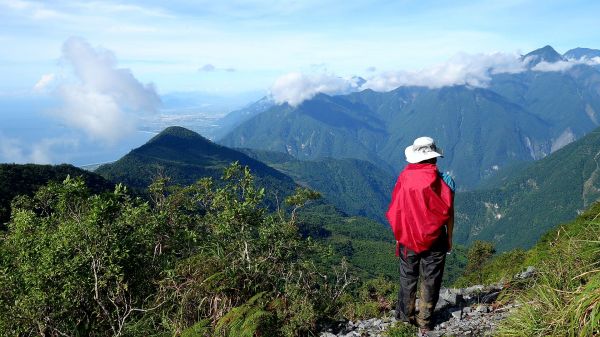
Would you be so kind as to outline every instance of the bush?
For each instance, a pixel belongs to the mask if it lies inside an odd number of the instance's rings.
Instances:
[[[388,328],[384,334],[385,337],[411,337],[415,336],[419,329],[415,326],[401,322],[400,322]]]
[[[524,264],[529,253],[522,249],[516,249],[511,251],[505,252],[495,256],[483,264],[479,270],[475,270],[471,272],[466,272],[454,282],[453,286],[458,288],[471,286],[477,284],[482,284],[486,285],[503,281],[510,282],[514,275],[524,270],[528,266]]]
[[[13,204],[13,215],[8,230],[0,243],[0,335],[38,334],[48,336],[76,335],[81,336],[243,336],[266,335],[298,336],[310,333],[320,318],[334,313],[339,299],[348,287],[344,265],[327,271],[319,270],[309,257],[327,253],[318,244],[300,237],[295,221],[282,211],[272,214],[261,205],[265,190],[256,188],[249,170],[234,164],[224,171],[222,182],[217,183],[207,178],[187,187],[171,186],[168,179],[158,179],[149,188],[150,201],[131,198],[122,186],[117,186],[114,192],[97,195],[90,194],[81,179],[67,179],[61,184],[53,183],[39,190],[34,197],[20,197]],[[303,189],[288,199],[295,210],[318,195]]]
[[[383,278],[376,278],[365,282],[351,293],[346,294],[341,300],[341,306],[340,313],[343,318],[354,320],[364,319],[376,317],[380,317],[386,312],[391,310],[396,302],[399,286],[396,282],[389,281]]]

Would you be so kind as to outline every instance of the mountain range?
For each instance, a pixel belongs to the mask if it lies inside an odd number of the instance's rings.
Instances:
[[[438,88],[416,87],[401,87],[388,92],[376,92],[369,89],[345,95],[332,96],[319,94],[295,107],[287,104],[274,105],[243,122],[218,141],[228,147],[240,147],[285,152],[299,159],[336,158],[354,158],[369,161],[392,175],[404,166],[404,148],[418,136],[433,135],[445,151],[445,159],[440,164],[455,177],[460,190],[470,190],[502,168],[518,162],[540,159],[583,136],[599,125],[600,99],[600,71],[592,65],[578,63],[559,71],[539,71],[534,68],[541,62],[551,63],[565,60],[568,55],[588,58],[594,52],[576,49],[560,55],[550,45],[523,56],[529,60],[529,69],[523,72],[495,74],[487,87],[481,88],[463,85]]]
[[[168,176],[172,183],[183,185],[191,184],[203,177],[220,178],[224,168],[234,162],[249,167],[257,179],[257,183],[266,189],[271,203],[282,202],[285,196],[292,194],[297,184],[309,187],[322,193],[325,200],[335,206],[344,214],[365,216],[383,222],[383,211],[396,178],[369,162],[355,159],[340,159],[326,158],[313,161],[301,161],[284,153],[245,149],[231,149],[217,144],[190,130],[180,127],[169,127],[142,146],[133,150],[116,162],[100,166],[95,172],[114,182],[119,182],[138,189],[144,189],[158,176]]]
[[[270,192],[269,199],[272,203],[278,198],[292,194],[296,186],[295,182],[289,177],[259,161],[255,160],[240,152],[217,144],[188,129],[173,126],[167,128],[140,147],[133,150],[123,157],[115,162],[100,166],[95,172],[114,182],[124,183],[135,188],[144,189],[150,185],[155,178],[162,176],[168,177],[172,183],[183,185],[193,184],[202,177],[221,178],[224,168],[235,162],[250,168],[257,179],[257,183]]]
[[[292,156],[282,153],[262,150],[238,149],[251,157],[261,161],[293,178],[298,184],[309,187],[320,192],[326,200],[346,214],[353,216],[362,216],[379,221],[381,223],[386,223],[384,214],[395,182],[396,177],[367,161],[348,158],[343,159],[327,158],[312,160],[299,160]]]
[[[484,189],[460,193],[456,198],[456,241],[464,243],[479,240],[487,240],[495,242],[499,250],[506,250],[518,247],[530,247],[539,239],[541,235],[559,224],[571,220],[600,198],[600,128],[589,133],[584,137],[537,161],[506,170],[487,183]]]

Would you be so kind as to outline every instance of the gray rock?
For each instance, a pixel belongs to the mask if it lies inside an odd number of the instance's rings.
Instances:
[[[480,305],[474,310],[477,312],[484,313],[488,313],[490,311],[488,306],[484,305]]]
[[[531,277],[535,274],[537,270],[532,266],[528,266],[526,270],[522,272],[515,275],[515,278],[518,279],[526,279]]]
[[[489,304],[494,302],[498,297],[500,293],[500,291],[493,291],[481,297],[481,303]]]
[[[447,302],[452,306],[454,306],[458,304],[462,301],[462,295],[460,291],[460,290],[449,288],[442,288],[440,292],[439,298]]]

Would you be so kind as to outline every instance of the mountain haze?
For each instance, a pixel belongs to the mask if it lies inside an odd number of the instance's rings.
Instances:
[[[567,59],[574,59],[578,60],[581,59],[586,58],[590,59],[596,57],[600,57],[600,50],[596,49],[584,48],[579,48],[579,47],[570,50],[564,53],[563,57]]]
[[[404,150],[417,137],[430,134],[444,150],[445,157],[439,165],[454,175],[460,190],[471,189],[500,169],[514,163],[542,158],[584,135],[600,124],[600,72],[592,66],[577,63],[560,71],[539,71],[531,69],[518,73],[494,74],[488,87],[482,88],[460,85],[437,88],[404,86],[388,92],[376,92],[369,89],[345,95],[335,96],[319,94],[295,107],[286,104],[276,105],[244,122],[220,140],[223,145],[285,152],[300,159],[337,158],[354,158],[369,161],[391,174],[395,174],[405,165]],[[523,56],[531,59],[530,68],[541,62],[551,63],[566,60],[549,45]]]

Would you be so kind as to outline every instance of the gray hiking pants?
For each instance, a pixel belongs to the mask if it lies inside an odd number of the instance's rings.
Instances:
[[[433,328],[433,313],[438,300],[442,279],[447,249],[447,242],[446,235],[442,235],[430,249],[418,254],[404,246],[400,246],[400,287],[396,309],[397,315],[400,320],[431,329]],[[419,315],[415,317],[415,306],[418,277],[421,276],[420,289]]]

